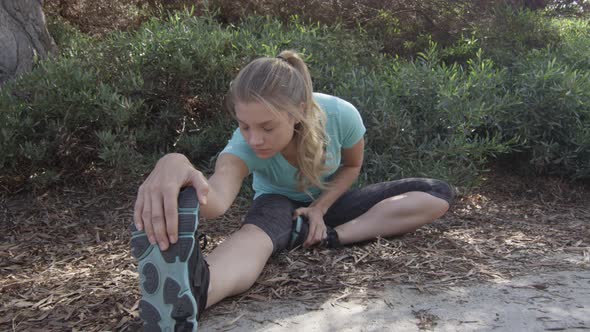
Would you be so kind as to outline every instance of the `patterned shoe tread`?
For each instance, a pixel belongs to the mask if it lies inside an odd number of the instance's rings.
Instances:
[[[153,324],[149,323],[144,325],[143,330],[145,332],[162,332],[162,330],[158,324]]]
[[[194,325],[192,323],[188,322],[184,321],[186,322],[180,322],[175,325],[175,332],[180,332],[193,331],[193,327]]]
[[[144,236],[135,237],[131,239],[132,254],[134,258],[138,259],[143,256],[146,251],[151,245],[148,240],[147,236],[143,235]]]
[[[179,224],[179,233],[193,233],[196,231],[195,226],[196,226],[195,219],[194,221],[195,217],[193,214],[179,214],[178,220]]]
[[[194,238],[190,237],[181,237],[175,244],[170,246],[168,250],[161,253],[167,263],[174,263],[177,256],[181,262],[186,262],[192,250],[194,242]]]
[[[142,274],[144,275],[145,279],[143,284],[143,288],[150,294],[155,293],[158,287],[159,283],[159,276],[156,266],[151,263],[147,263],[142,270]]]
[[[176,299],[178,298],[178,294],[180,291],[180,287],[177,282],[170,278],[167,278],[164,285],[164,302],[167,304],[171,304],[175,303]]]
[[[179,193],[178,202],[179,209],[180,208],[189,208],[193,209],[198,207],[198,201],[195,199],[196,195],[195,189],[191,187],[188,187]]]
[[[174,309],[172,313],[172,317],[179,321],[183,321],[187,318],[195,314],[195,309],[192,304],[188,295],[186,294],[177,300],[174,305]]]
[[[145,321],[149,323],[154,323],[154,324],[160,321],[161,317],[157,309],[152,305],[148,302],[144,300],[141,300],[139,305],[140,313],[140,317]]]

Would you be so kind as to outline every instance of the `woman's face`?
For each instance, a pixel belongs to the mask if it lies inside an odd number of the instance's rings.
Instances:
[[[270,158],[284,150],[289,144],[293,138],[295,121],[287,112],[277,112],[273,111],[263,103],[257,102],[253,102],[245,103],[239,102],[235,104],[235,112],[239,125],[240,131],[248,144],[259,158],[266,159]]]

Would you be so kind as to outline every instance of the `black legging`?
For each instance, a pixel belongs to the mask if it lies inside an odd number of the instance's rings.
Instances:
[[[422,178],[409,178],[374,184],[361,188],[349,190],[345,193],[329,208],[324,217],[324,222],[331,227],[335,227],[358,217],[366,212],[375,205],[384,199],[415,191],[424,192],[447,201],[451,205],[454,198],[454,190],[446,182],[434,179]],[[309,203],[295,201],[279,194],[263,194],[255,199],[244,220],[244,224],[253,224],[261,228],[272,240],[274,247],[274,253],[287,247],[292,231],[292,216],[295,209],[309,205]]]

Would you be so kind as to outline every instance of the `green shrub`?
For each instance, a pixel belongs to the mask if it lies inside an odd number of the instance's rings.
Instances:
[[[561,42],[556,47],[547,49],[560,63],[567,64],[570,68],[584,71],[590,71],[590,21],[581,19],[553,19],[552,24],[559,33]]]
[[[582,178],[590,176],[590,138],[588,134],[590,126],[590,72],[580,71],[559,63],[546,51],[537,51],[530,54],[516,65],[518,70],[513,89],[522,103],[509,114],[505,114],[502,127],[504,136],[519,138],[517,160],[525,161],[519,163],[527,169],[533,169],[538,173],[546,173]]]
[[[45,62],[16,82],[3,88],[0,100],[3,121],[0,163],[6,176],[37,180],[39,174],[48,174],[41,183],[102,174],[109,170],[122,174],[145,171],[151,162],[164,153],[174,151],[185,153],[198,164],[208,162],[225,144],[235,124],[223,109],[223,100],[230,81],[246,63],[261,55],[275,56],[282,49],[295,48],[304,52],[309,62],[317,65],[315,71],[327,84],[341,75],[339,71],[367,62],[358,59],[363,56],[370,60],[370,44],[355,38],[345,38],[342,30],[316,25],[306,26],[294,20],[289,30],[276,20],[260,18],[247,19],[240,28],[223,27],[207,18],[198,18],[185,14],[176,13],[165,21],[154,19],[134,33],[116,33],[102,40],[79,38],[77,31],[54,27],[55,31],[65,31],[61,36],[62,56],[58,60]],[[344,57],[335,52],[336,45],[354,50]]]
[[[458,184],[473,184],[477,175],[483,168],[489,156],[507,151],[509,144],[500,142],[498,134],[477,131],[485,122],[487,112],[492,108],[506,108],[513,102],[506,94],[503,84],[504,72],[498,72],[487,62],[475,62],[467,69],[457,65],[447,66],[442,62],[436,45],[432,45],[428,52],[421,55],[417,61],[409,62],[384,57],[381,64],[370,72],[357,70],[336,89],[336,94],[351,100],[361,109],[368,129],[367,134],[368,145],[366,154],[365,181],[372,182],[411,176],[431,176],[443,178]]]
[[[486,19],[476,22],[473,28],[474,34],[485,54],[493,60],[497,65],[510,67],[521,55],[525,54],[532,49],[542,49],[551,46],[557,45],[560,41],[560,36],[557,29],[551,24],[551,20],[541,12],[524,9],[516,9],[504,6],[494,7],[494,12]]]
[[[25,177],[34,177],[45,174],[55,174],[55,177],[86,172],[101,162],[99,155],[106,156],[118,149],[117,159],[102,160],[113,166],[118,166],[122,170],[133,170],[135,156],[129,128],[141,105],[121,95],[112,87],[101,81],[95,69],[73,58],[62,58],[53,62],[44,62],[35,70],[21,79],[3,88],[0,103],[2,122],[2,140],[0,146],[0,164],[2,168]],[[106,139],[107,132],[113,139]]]
[[[4,178],[44,185],[66,180],[79,180],[94,176],[133,179],[149,169],[155,160],[165,153],[174,151],[186,154],[197,165],[207,168],[226,142],[236,125],[223,108],[223,100],[230,81],[245,64],[260,55],[274,56],[282,49],[297,49],[311,67],[315,90],[340,96],[358,107],[368,128],[365,168],[360,182],[372,182],[408,176],[431,176],[446,179],[456,184],[472,184],[491,157],[518,154],[519,159],[541,171],[583,178],[588,178],[589,118],[588,53],[575,45],[588,45],[587,24],[553,25],[561,34],[553,46],[530,51],[524,43],[522,53],[508,69],[488,58],[488,53],[477,49],[475,39],[466,39],[453,50],[431,44],[414,62],[381,54],[382,46],[363,31],[353,34],[339,26],[304,24],[296,17],[286,24],[272,18],[250,17],[237,26],[223,26],[209,18],[177,13],[165,20],[153,19],[134,32],[115,33],[99,40],[84,36],[56,21],[53,31],[60,31],[61,57],[40,64],[30,73],[2,88],[0,95],[0,164]],[[462,64],[451,63],[451,57],[462,58]]]
[[[590,124],[590,59],[590,24],[584,20],[555,19],[547,22],[547,26],[552,25],[559,34],[559,42],[541,49],[525,49],[516,57],[510,67],[510,75],[505,78],[505,85],[517,101],[513,106],[501,111],[495,111],[488,114],[490,122],[502,136],[503,142],[514,141],[513,151],[503,158],[510,159],[516,168],[528,173],[532,171],[538,174],[554,174],[576,178],[588,178],[590,163],[590,141],[588,137],[588,128]],[[487,130],[493,130],[490,125]]]

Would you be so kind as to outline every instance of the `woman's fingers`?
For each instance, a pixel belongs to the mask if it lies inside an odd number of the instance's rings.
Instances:
[[[304,247],[308,247],[320,242],[323,238],[326,231],[326,228],[323,222],[323,220],[312,222],[310,219],[310,226],[308,236],[305,242],[304,243]]]
[[[306,207],[302,207],[297,209],[293,211],[293,220],[300,216],[304,216],[307,217],[309,224],[309,228],[308,235],[306,239],[302,245],[307,248],[311,246],[322,241],[326,236],[326,227],[324,223],[322,215],[317,213],[317,211],[312,208]]]
[[[134,220],[135,226],[140,232],[143,228],[142,213],[144,205],[144,198],[143,193],[141,185],[138,191],[138,196],[135,203],[134,212]]]
[[[305,242],[304,243],[304,247],[309,247],[315,244],[317,242],[315,241],[317,230],[317,226],[315,225],[312,227],[310,227],[309,233],[307,238]]]
[[[178,238],[178,201],[179,189],[172,187],[165,191],[163,197],[164,211],[166,230],[169,242],[172,243],[176,243]]]
[[[134,222],[138,230],[144,230],[151,244],[158,244],[161,250],[165,250],[169,247],[169,243],[176,243],[178,238],[178,197],[181,187],[190,186],[195,188],[200,203],[204,205],[207,203],[207,196],[209,192],[209,184],[201,172],[193,168],[187,158],[178,154],[168,154],[160,159],[145,181],[140,187],[134,208]]]
[[[297,219],[299,216],[304,215],[304,209],[306,208],[299,208],[295,210],[294,209],[293,215],[293,219]]]
[[[141,216],[143,223],[146,235],[148,236],[148,239],[151,244],[155,244],[156,242],[156,238],[154,234],[153,227],[151,221],[151,198],[147,195],[144,194],[143,204],[143,208],[141,212]],[[149,197],[144,197],[147,196]]]
[[[207,204],[207,196],[209,192],[209,184],[207,180],[203,174],[199,170],[192,169],[193,171],[189,177],[190,186],[191,184],[195,188],[199,202],[200,204],[205,205]]]
[[[161,250],[166,250],[168,247],[168,240],[166,228],[166,221],[164,215],[163,199],[159,192],[157,191],[152,194],[151,199],[151,222],[155,238]],[[177,227],[177,222],[175,225],[171,225],[171,227]]]

